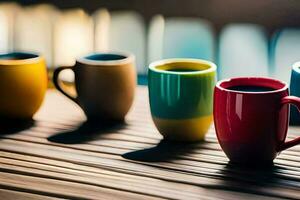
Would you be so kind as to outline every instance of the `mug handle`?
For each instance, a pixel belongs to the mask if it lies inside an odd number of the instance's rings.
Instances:
[[[288,104],[292,104],[297,107],[297,108],[300,113],[300,98],[299,98],[295,96],[287,96],[283,98],[282,97],[281,104],[283,105]],[[290,141],[284,142],[281,146],[280,145],[278,150],[279,152],[285,150],[294,146],[300,144],[300,137],[298,137]]]
[[[76,103],[77,103],[77,98],[72,96],[72,95],[69,94],[61,88],[59,81],[59,76],[60,72],[67,69],[71,69],[74,73],[73,66],[62,66],[60,67],[59,67],[54,70],[53,77],[53,82],[55,87],[63,94],[70,99]]]

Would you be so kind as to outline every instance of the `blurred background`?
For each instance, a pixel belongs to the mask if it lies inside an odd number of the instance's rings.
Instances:
[[[18,0],[6,2],[0,1],[0,52],[17,51],[27,51],[38,52],[46,56],[48,68],[50,73],[55,67],[63,65],[73,65],[76,57],[92,52],[117,51],[129,51],[136,55],[139,84],[147,84],[147,66],[152,61],[165,58],[180,57],[200,58],[215,62],[218,67],[218,79],[236,76],[270,76],[289,82],[292,64],[300,59],[300,0],[247,0],[126,0],[43,0]],[[72,73],[67,71],[62,76],[65,81],[71,82],[74,78]]]

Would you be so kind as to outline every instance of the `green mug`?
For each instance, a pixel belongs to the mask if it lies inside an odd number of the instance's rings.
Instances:
[[[203,140],[209,128],[213,118],[213,91],[216,80],[216,65],[213,63],[208,61],[197,59],[177,59],[173,58],[154,62],[150,64],[148,74],[149,98],[152,117],[154,123],[159,131],[164,137],[165,139],[181,141],[196,141]]]

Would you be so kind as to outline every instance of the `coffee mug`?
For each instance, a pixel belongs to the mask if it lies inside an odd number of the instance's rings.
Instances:
[[[13,53],[0,54],[0,90],[1,94],[0,101],[0,118],[15,119],[19,120],[32,118],[42,104],[45,94],[47,87],[47,82],[48,82],[46,66],[44,58],[36,54],[31,53],[19,52],[11,52]]]
[[[290,94],[295,96],[300,97],[300,62],[296,62],[292,67],[292,70],[290,84]],[[290,124],[293,125],[300,125],[300,116],[299,116],[297,108],[292,106],[291,108],[290,115]]]
[[[131,106],[134,98],[134,93],[136,85],[135,59],[133,55],[129,54],[103,53],[94,53],[81,58],[77,59],[74,66],[60,67],[55,70],[53,76],[53,81],[55,86],[60,92],[79,105],[85,113],[88,119],[113,120],[123,120]],[[59,73],[66,69],[72,69],[75,75],[75,86],[77,95],[73,96],[62,88],[59,79]]]
[[[223,150],[227,156],[232,162],[258,165],[271,163],[280,152],[295,145],[300,143],[300,138],[285,142],[288,128],[289,116],[289,104],[294,104],[299,110],[300,106],[300,98],[289,96],[288,87],[286,83],[271,78],[253,77],[241,77],[239,78],[234,78],[221,81],[216,84],[214,92],[214,121],[218,140]]]
[[[165,60],[157,61],[150,64],[148,75],[149,98],[152,118],[159,132],[163,135],[165,139],[183,141],[194,141],[203,140],[206,133],[210,126],[212,119],[212,104],[213,90],[216,79],[216,65],[213,63],[208,61],[197,59],[167,59]]]

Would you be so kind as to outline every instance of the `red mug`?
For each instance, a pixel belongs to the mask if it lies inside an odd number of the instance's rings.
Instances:
[[[288,129],[289,115],[289,104],[294,104],[300,111],[300,98],[289,95],[288,87],[285,83],[275,79],[258,77],[240,77],[221,81],[215,86],[214,95],[214,121],[218,140],[223,150],[231,162],[259,165],[263,163],[272,163],[278,153],[284,150],[300,143],[300,137],[287,142],[285,141]]]

